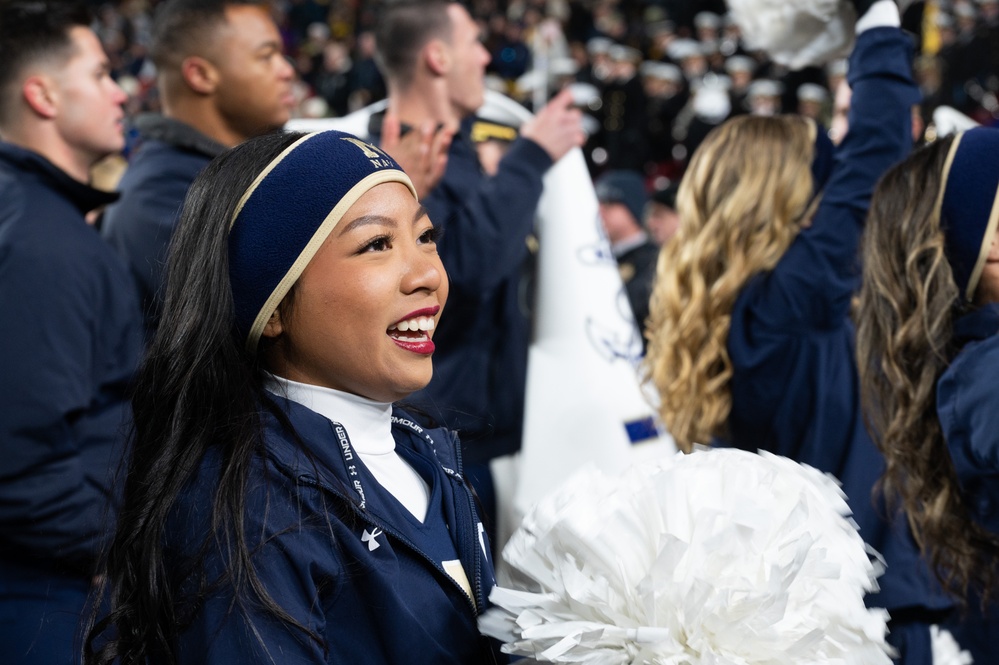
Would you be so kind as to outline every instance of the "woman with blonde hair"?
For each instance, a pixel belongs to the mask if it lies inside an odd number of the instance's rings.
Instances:
[[[978,128],[932,143],[889,171],[875,190],[863,248],[864,271],[858,316],[857,345],[862,393],[875,440],[887,462],[884,484],[887,496],[900,502],[920,545],[943,584],[968,607],[973,617],[961,633],[978,623],[977,631],[961,641],[981,640],[981,650],[999,627],[990,630],[976,611],[994,601],[999,590],[999,463],[999,396],[994,383],[999,364],[999,252],[996,233],[999,217],[999,129]]]
[[[892,616],[889,639],[903,663],[931,663],[930,625],[945,620],[954,603],[938,589],[901,520],[885,520],[873,491],[884,464],[865,429],[861,409],[850,308],[859,280],[857,251],[871,192],[879,176],[911,150],[911,107],[920,99],[911,75],[912,44],[899,28],[898,11],[893,2],[879,0],[857,21],[857,42],[850,60],[849,82],[853,92],[848,134],[837,149],[811,121],[796,117],[739,117],[714,130],[694,155],[677,193],[681,228],[660,255],[647,335],[650,343],[645,369],[662,396],[661,417],[682,449],[713,443],[751,450],[764,449],[833,474],[841,481],[864,540],[884,556],[888,564],[879,593],[868,598],[869,605],[887,608]]]

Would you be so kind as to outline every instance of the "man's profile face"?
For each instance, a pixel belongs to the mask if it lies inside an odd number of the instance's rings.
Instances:
[[[231,129],[245,139],[280,128],[289,120],[295,100],[292,88],[294,70],[285,57],[281,37],[271,17],[263,7],[251,5],[230,5],[225,8],[226,22],[216,34],[216,44],[212,46],[212,62],[218,70],[220,81],[216,93],[216,105]]]
[[[451,3],[447,10],[452,26],[451,41],[447,44],[451,55],[448,77],[448,86],[451,103],[461,117],[466,117],[475,113],[484,103],[485,86],[484,82],[485,68],[492,58],[479,39],[479,27],[464,8],[459,3]]]
[[[49,75],[53,84],[53,100],[56,105],[55,123],[59,135],[86,164],[93,164],[108,155],[121,151],[124,146],[123,127],[124,112],[122,106],[128,97],[110,76],[110,63],[97,36],[87,27],[77,26],[70,29],[69,36],[72,46],[72,55],[60,63],[53,62]]]

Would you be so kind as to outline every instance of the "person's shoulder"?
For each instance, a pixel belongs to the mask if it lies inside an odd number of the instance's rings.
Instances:
[[[999,335],[992,336],[966,344],[937,384],[937,410],[941,425],[949,445],[965,448],[967,453],[980,463],[992,466],[999,463],[999,451],[995,442],[994,432],[999,425],[999,393],[995,389],[995,376],[999,366]]]
[[[24,204],[25,194],[25,189],[22,176],[17,170],[0,160],[0,224],[10,223],[23,217],[25,208]]]
[[[962,387],[970,389],[980,383],[991,384],[999,367],[999,334],[968,342],[954,360],[946,372],[958,377]],[[996,403],[999,407],[999,392],[996,392]]]
[[[660,252],[660,248],[649,240],[635,248],[632,252],[636,259],[637,260],[643,262],[655,262],[657,259]]]
[[[211,157],[203,153],[187,149],[156,139],[144,142],[131,158],[121,183],[124,190],[130,186],[147,185],[155,186],[164,182],[166,178],[178,178],[189,183],[193,181],[197,174],[211,161]]]

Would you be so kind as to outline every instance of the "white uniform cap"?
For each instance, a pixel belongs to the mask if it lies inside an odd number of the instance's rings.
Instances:
[[[752,82],[748,88],[747,94],[749,97],[768,96],[779,96],[783,93],[783,88],[782,84],[776,81],[767,79],[759,79]]]
[[[673,64],[659,61],[644,61],[639,68],[640,74],[645,77],[677,82],[681,81],[683,77],[680,68]]]
[[[620,62],[628,61],[636,63],[641,60],[641,52],[634,48],[629,46],[618,44],[614,44],[608,51],[608,55],[613,61]]]
[[[703,55],[700,43],[691,39],[677,39],[669,46],[667,52],[670,58],[675,61],[679,61],[689,57]]]
[[[707,11],[697,13],[694,18],[694,24],[697,29],[717,29],[720,27],[721,21],[720,17],[716,14]]]
[[[589,40],[586,45],[586,49],[589,54],[600,54],[607,53],[609,49],[614,43],[612,40],[604,37],[594,37]]]
[[[797,90],[797,97],[799,101],[803,101],[824,102],[828,96],[827,90],[823,87],[814,83],[802,83]]]
[[[753,72],[755,69],[755,62],[751,57],[742,55],[735,55],[728,58],[725,62],[725,70],[730,73],[741,72]]]

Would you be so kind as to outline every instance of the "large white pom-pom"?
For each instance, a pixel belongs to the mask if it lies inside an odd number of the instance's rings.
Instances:
[[[741,30],[745,44],[750,48],[765,51],[774,61],[793,69],[822,64],[849,54],[855,38],[854,29],[856,14],[852,4],[844,0],[728,0],[731,16]]]
[[[799,663],[889,664],[885,611],[865,608],[863,594],[875,588],[882,566],[871,558],[852,521],[842,491],[831,477],[784,458],[730,449],[710,449],[638,466],[619,476],[608,476],[588,466],[535,506],[502,552],[525,591],[497,587],[489,597],[496,606],[480,619],[480,630],[505,642],[504,650],[543,662],[616,664],[621,663],[771,665]]]

